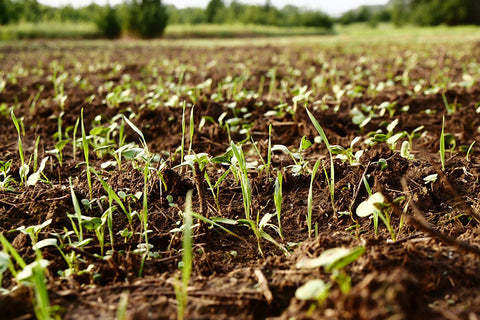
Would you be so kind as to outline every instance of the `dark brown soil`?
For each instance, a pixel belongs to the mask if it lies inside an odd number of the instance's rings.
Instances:
[[[324,143],[315,143],[301,154],[308,165],[299,173],[292,172],[292,157],[275,150],[270,173],[253,169],[248,172],[253,194],[252,216],[274,213],[274,183],[279,171],[283,174],[282,220],[284,240],[269,226],[265,230],[288,250],[288,254],[265,240],[261,242],[264,255],[260,254],[254,233],[247,226],[222,224],[242,240],[214,226],[196,225],[194,232],[193,264],[186,319],[476,319],[480,312],[480,211],[479,198],[480,142],[468,147],[479,138],[480,68],[478,39],[401,39],[351,42],[312,38],[310,43],[292,41],[289,46],[270,44],[189,46],[185,44],[121,42],[37,42],[0,46],[0,161],[13,160],[9,174],[13,180],[8,189],[0,172],[0,230],[28,264],[36,259],[30,237],[13,229],[37,225],[51,218],[51,224],[40,232],[38,241],[74,230],[68,215],[75,214],[69,180],[79,201],[90,197],[81,141],[75,151],[71,142],[64,147],[62,165],[49,150],[55,149],[60,116],[63,137],[72,138],[75,124],[83,108],[85,130],[117,124],[112,141],[118,149],[120,114],[130,118],[143,134],[150,152],[160,155],[161,163],[153,163],[147,184],[149,244],[154,246],[142,269],[142,255],[136,251],[143,226],[135,216],[131,226],[119,206],[113,213],[113,240],[105,225],[106,259],[100,259],[100,245],[93,231],[85,231],[85,237],[94,239],[82,248],[76,247],[77,236],[72,234],[61,250],[77,258],[72,276],[58,273],[69,267],[56,248],[47,246],[40,251],[48,262],[47,285],[51,305],[59,306],[62,319],[115,319],[121,297],[127,297],[127,319],[176,319],[178,306],[173,284],[181,277],[182,235],[171,231],[181,226],[187,190],[194,189],[193,210],[210,218],[221,217],[237,220],[245,217],[240,184],[230,172],[219,186],[218,206],[203,177],[187,166],[180,167],[180,152],[175,152],[182,142],[182,104],[186,102],[186,127],[185,148],[214,157],[224,154],[231,143],[245,140],[243,147],[248,161],[262,160],[251,144],[254,140],[261,156],[267,158],[269,125],[272,129],[272,145],[281,144],[296,152],[303,135],[313,142],[318,135],[301,102],[293,112],[295,91],[304,86],[313,91],[305,102],[325,131],[330,143],[348,148],[355,137],[361,138],[352,151],[366,150],[355,166],[336,158],[334,208],[330,198],[328,183],[322,165],[313,183],[313,224],[318,229],[308,238],[306,216],[311,173],[315,161],[322,158],[326,172],[330,172],[329,155]],[[313,278],[330,282],[331,274],[323,269],[296,269],[297,261],[318,256],[328,248],[365,246],[365,253],[343,270],[352,277],[352,289],[345,295],[334,282],[328,299],[322,303],[295,299],[295,290]],[[112,153],[90,148],[90,164],[114,191],[133,195],[144,190],[144,162],[124,160],[102,169],[104,162],[115,161]],[[3,274],[2,287],[9,291],[0,296],[0,313],[3,319],[33,319],[33,289],[19,285],[8,271]],[[382,192],[389,201],[404,196],[390,210],[395,241],[380,220],[377,235],[371,218],[357,218],[355,208],[368,197],[364,177],[374,192]],[[11,109],[22,122],[26,133],[20,138],[32,173],[36,138],[38,138],[38,161],[49,155],[42,180],[32,187],[21,182],[17,131],[10,116]],[[408,138],[402,137],[393,152],[384,141],[369,146],[366,141],[376,130],[383,129],[397,118],[395,133],[425,127],[411,145],[412,160],[402,157],[399,146]],[[88,209],[82,206],[82,215],[99,218],[108,207],[107,193],[97,177],[92,174],[92,201]],[[446,153],[445,169],[441,165],[438,149],[444,116],[445,132],[455,137],[455,147]],[[229,167],[211,162],[205,169],[214,184]],[[55,97],[54,70],[57,78],[65,74],[63,107]],[[373,118],[362,129],[351,120],[356,109]],[[126,142],[140,145],[139,136],[125,123]],[[142,199],[131,198],[124,204],[142,214]],[[230,133],[220,119],[240,118],[240,128],[231,127]],[[195,131],[192,142],[189,137],[190,112],[193,105]],[[126,90],[126,99],[115,102],[108,93]],[[383,114],[377,106],[384,102],[397,103]],[[133,230],[133,237],[126,239],[119,234],[125,228]],[[423,178],[437,173],[436,182],[427,185]],[[273,69],[275,73],[274,90],[270,89]],[[454,110],[447,113],[444,99]],[[281,111],[278,105],[291,106]],[[199,86],[209,79],[210,85]],[[80,126],[76,138],[81,138]],[[277,225],[276,216],[270,222]]]

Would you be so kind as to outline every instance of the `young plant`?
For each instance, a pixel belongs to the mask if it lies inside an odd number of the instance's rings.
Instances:
[[[275,205],[279,231],[280,236],[283,240],[284,238],[281,220],[281,215],[282,195],[282,182],[283,178],[282,174],[279,170],[277,176],[275,183],[274,197],[274,201]]]
[[[81,243],[83,240],[83,234],[82,221],[83,219],[82,214],[78,200],[73,189],[71,178],[69,178],[69,182],[72,201],[74,207],[75,215],[75,216],[77,220],[78,226],[74,223],[73,218],[69,215],[74,231],[77,236],[78,239]]]
[[[234,165],[235,171],[237,171],[239,175],[240,179],[244,207],[246,220],[251,220],[252,191],[248,176],[247,165],[242,149],[239,147],[232,141],[231,143],[231,147],[236,160],[236,164]]]
[[[439,145],[440,143],[439,150],[441,163],[442,171],[445,171],[445,135],[444,131],[445,123],[445,118],[443,115],[442,122],[442,127],[441,131],[440,140]]]
[[[348,265],[356,261],[365,251],[365,247],[360,246],[351,249],[343,248],[342,247],[329,249],[323,252],[319,257],[311,259],[302,259],[296,264],[296,268],[301,269],[317,269],[322,266],[326,272],[331,272],[330,279],[338,284],[339,287],[343,294],[347,294],[351,288],[351,277],[345,272],[344,268]],[[295,295],[298,300],[313,300],[318,305],[328,298],[329,290],[333,283],[326,283],[322,280],[315,279],[317,280],[312,280],[297,289]]]
[[[317,160],[315,164],[312,172],[309,190],[307,202],[307,222],[308,236],[310,239],[312,232],[312,222],[313,202],[313,185],[316,173],[318,170],[321,161]]]
[[[18,143],[17,141],[19,156],[20,156],[21,164],[19,172],[22,184],[26,181],[29,170],[29,166],[25,162],[25,158],[22,141],[21,136],[21,134],[20,125],[12,109],[11,113],[11,117],[13,121],[15,127],[17,131],[18,137]]]
[[[88,143],[84,125],[83,116],[83,107],[81,110],[81,123],[82,143],[83,149],[86,166],[86,171],[87,179],[89,190],[89,199],[92,200],[93,198],[92,189],[92,185],[90,169],[89,158],[89,145]]]
[[[9,174],[10,169],[13,162],[13,160],[10,160],[6,161],[0,161],[0,191],[12,191],[14,190],[12,186],[11,186],[15,181]]]
[[[334,162],[333,155],[331,150],[331,146],[329,143],[325,133],[323,129],[315,118],[313,114],[306,108],[307,113],[314,126],[325,144],[327,148],[330,158],[330,176],[327,175],[325,165],[323,170],[325,171],[329,188],[331,201],[334,214],[335,218],[337,216],[335,204],[335,179]]]
[[[155,156],[150,154],[146,141],[143,134],[138,127],[136,127],[127,117],[123,117],[125,121],[138,135],[143,148],[142,157],[145,161],[143,172],[144,180],[142,213],[141,218],[142,226],[141,233],[144,237],[145,242],[144,246],[146,250],[144,254],[139,272],[139,276],[141,276],[143,272],[143,267],[146,260],[149,254],[150,247],[148,241],[148,180],[151,161],[154,160]]]
[[[291,156],[292,160],[293,160],[294,164],[292,167],[292,172],[295,173],[299,173],[303,170],[305,169],[308,164],[308,162],[304,160],[302,156],[302,152],[310,147],[312,144],[307,138],[306,136],[303,136],[300,142],[299,149],[298,147],[298,152],[291,152],[286,146],[282,145],[275,145],[272,147],[270,152],[273,151],[281,151]]]
[[[364,151],[360,150],[355,153],[353,153],[353,147],[361,138],[357,136],[357,137],[354,138],[350,144],[349,148],[346,149],[341,146],[337,145],[333,145],[330,147],[332,154],[335,154],[337,159],[341,159],[343,161],[347,161],[351,165],[357,165],[359,164],[359,160]]]
[[[273,229],[280,235],[280,231],[278,227],[270,223],[269,222],[274,215],[269,213],[265,214],[260,220],[260,213],[258,210],[257,214],[256,221],[244,219],[239,219],[238,222],[247,226],[251,228],[251,229],[255,235],[257,242],[258,249],[262,257],[264,257],[264,253],[261,244],[261,240],[264,239],[270,242],[280,249],[284,252],[286,256],[289,256],[290,254],[286,248],[275,240],[265,229],[269,227]]]
[[[45,276],[49,262],[43,258],[39,249],[36,250],[37,255],[35,261],[27,265],[15,249],[5,237],[0,233],[0,241],[6,254],[14,258],[15,261],[21,269],[18,273],[10,262],[9,265],[9,269],[16,278],[17,282],[22,283],[27,286],[33,287],[34,293],[33,303],[35,316],[40,320],[50,320],[55,312],[55,308],[50,305]]]
[[[193,190],[189,190],[187,193],[185,203],[185,210],[183,213],[183,236],[182,247],[183,251],[182,256],[182,277],[181,281],[176,281],[174,285],[177,302],[177,317],[179,320],[183,320],[185,316],[185,312],[188,300],[188,286],[191,276],[193,257],[193,251],[192,222],[193,221],[192,214],[192,196]]]
[[[382,193],[378,192],[371,195],[368,199],[361,203],[357,208],[356,213],[358,217],[366,217],[373,216],[378,222],[378,218],[380,218],[387,228],[390,234],[392,241],[396,241],[396,233],[391,223],[391,205],[385,201],[385,198]],[[375,225],[375,235],[377,235],[377,228]]]

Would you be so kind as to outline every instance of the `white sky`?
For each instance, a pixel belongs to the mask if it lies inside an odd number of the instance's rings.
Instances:
[[[294,6],[321,10],[332,15],[338,15],[351,9],[364,5],[386,4],[389,0],[318,0],[314,1],[310,0],[271,0],[271,3],[277,7],[281,8],[288,4],[296,5]],[[61,6],[69,4],[73,5],[76,7],[87,5],[94,2],[104,5],[108,0],[39,0],[40,3],[56,6]],[[163,4],[174,4],[177,8],[194,7],[205,7],[210,0],[164,0]],[[266,0],[239,0],[239,2],[251,4],[264,4]],[[109,0],[110,4],[114,5],[123,1],[121,0]],[[230,1],[224,1],[228,3]]]

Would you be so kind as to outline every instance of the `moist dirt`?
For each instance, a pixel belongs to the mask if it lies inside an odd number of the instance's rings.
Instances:
[[[404,41],[344,43],[336,41],[281,45],[190,47],[186,44],[119,42],[35,42],[0,46],[1,76],[6,85],[0,91],[0,161],[13,160],[8,174],[13,180],[9,187],[0,189],[0,230],[27,263],[36,260],[30,237],[14,229],[38,225],[51,218],[51,224],[39,233],[39,241],[72,230],[74,210],[69,180],[78,201],[91,198],[81,140],[75,149],[70,141],[62,151],[62,165],[51,151],[57,143],[59,130],[72,142],[74,128],[83,108],[85,130],[120,122],[118,115],[127,115],[143,134],[149,151],[162,157],[144,184],[143,162],[125,160],[118,164],[112,154],[90,148],[90,164],[113,189],[133,195],[147,191],[148,229],[152,255],[143,262],[138,248],[142,226],[137,216],[131,222],[119,208],[113,212],[113,240],[105,226],[105,258],[100,257],[101,248],[93,231],[85,231],[85,237],[95,239],[81,248],[65,243],[63,253],[76,256],[76,272],[68,276],[60,272],[69,268],[56,247],[45,247],[40,251],[49,264],[46,276],[50,305],[59,306],[61,319],[114,319],[125,297],[127,319],[177,319],[177,302],[174,285],[181,276],[182,234],[174,231],[181,226],[187,190],[193,189],[193,210],[209,218],[241,219],[245,217],[241,185],[233,174],[228,174],[218,187],[218,205],[205,180],[195,176],[191,167],[181,165],[182,118],[186,124],[185,148],[214,157],[224,154],[232,141],[241,142],[249,160],[267,159],[269,132],[271,126],[271,143],[296,151],[303,136],[315,143],[301,154],[307,165],[298,172],[292,172],[293,159],[287,154],[274,150],[271,171],[250,169],[248,174],[252,192],[252,215],[275,213],[274,194],[278,171],[283,175],[282,225],[284,240],[271,228],[266,229],[287,252],[263,239],[261,255],[253,231],[242,225],[222,225],[239,238],[215,226],[196,224],[193,230],[193,268],[188,290],[187,319],[476,319],[480,313],[479,142],[470,147],[479,137],[480,119],[478,112],[480,97],[478,42],[472,41]],[[365,246],[365,253],[344,269],[352,280],[351,290],[344,294],[325,269],[296,269],[299,260],[316,257],[329,248]],[[33,319],[33,289],[17,283],[8,270],[3,274],[2,287],[9,291],[0,296],[0,313],[4,319]],[[331,166],[328,152],[306,112],[304,103],[318,120],[331,144],[348,148],[355,137],[361,138],[353,151],[366,150],[354,165],[336,158],[333,206],[328,181]],[[390,218],[395,238],[380,220],[377,233],[371,218],[358,218],[355,213],[359,204],[368,198],[365,181],[373,192],[382,192],[392,203]],[[21,182],[18,135],[10,115],[11,109],[23,124],[22,145],[32,173],[35,148],[39,159],[49,156],[41,181],[30,187]],[[401,155],[400,143],[392,149],[385,141],[369,145],[366,139],[395,120],[399,120],[394,132],[410,132],[423,125],[410,147],[410,158]],[[328,297],[323,303],[295,299],[295,290],[313,278],[333,283]],[[100,218],[108,206],[107,192],[96,176],[92,174],[91,207],[82,207],[84,215]],[[313,182],[312,236],[308,236],[306,217],[312,167],[319,158],[323,162]],[[439,145],[444,117],[444,131],[455,139],[448,144],[444,169],[439,158]],[[205,167],[213,184],[227,171],[226,165],[211,163]],[[355,110],[372,111],[370,121],[361,127],[352,120]],[[125,124],[125,142],[141,145],[138,134]],[[296,92],[304,86],[313,92],[294,109]],[[143,213],[142,198],[125,200],[132,211]],[[220,119],[240,119],[242,128],[230,131]],[[117,103],[107,96],[118,88],[130,91]],[[373,108],[385,102],[395,104],[384,113]],[[58,77],[67,74],[61,89],[66,100],[60,101]],[[129,238],[120,235],[126,227],[134,234]],[[470,74],[475,80],[465,85],[450,85],[467,81]],[[436,175],[434,183],[425,182],[424,177]],[[195,128],[192,142],[189,135],[190,122]],[[210,81],[209,90],[198,85]],[[80,126],[75,139],[81,139]]]

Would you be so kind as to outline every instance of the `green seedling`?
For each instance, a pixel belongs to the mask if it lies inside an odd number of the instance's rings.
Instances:
[[[38,161],[38,149],[40,140],[40,136],[38,136],[35,142],[33,158],[33,171],[35,172],[37,171]]]
[[[284,238],[281,220],[281,215],[282,195],[282,183],[283,177],[280,171],[279,171],[275,182],[274,199],[275,206],[278,224],[279,232],[280,236],[283,240]]]
[[[83,118],[83,107],[81,110],[81,122],[80,120],[81,126],[82,140],[82,144],[84,155],[86,165],[86,169],[87,181],[89,189],[89,199],[92,200],[93,198],[92,189],[92,185],[90,169],[89,156],[89,147],[85,130]]]
[[[72,181],[70,176],[69,181],[70,189],[73,206],[74,206],[75,216],[77,220],[78,226],[74,223],[73,218],[69,215],[72,225],[74,231],[77,236],[78,240],[81,242],[84,240],[83,237],[82,218],[82,214],[78,200],[73,189]]]
[[[353,151],[353,147],[356,143],[360,141],[361,137],[355,137],[350,144],[350,147],[346,149],[341,146],[337,145],[332,145],[330,146],[330,150],[332,154],[336,155],[336,158],[341,160],[343,161],[347,161],[351,165],[358,165],[360,157],[363,155],[364,151],[360,150],[355,153]]]
[[[21,131],[19,122],[16,117],[12,109],[11,113],[11,117],[12,119],[18,135],[18,139],[17,143],[19,155],[20,156],[21,164],[19,171],[20,179],[21,177],[21,181],[23,184],[26,180],[29,172],[29,168],[28,164],[25,163],[25,157],[21,136]]]
[[[59,252],[69,267],[68,272],[64,272],[64,275],[74,274],[72,273],[76,270],[74,264],[75,258],[66,255],[58,244],[58,240],[55,238],[48,238],[37,242],[32,248],[35,250],[39,250],[46,247],[51,246],[57,248]],[[73,253],[72,251],[73,255],[76,255]]]
[[[456,104],[450,104],[447,99],[445,93],[442,93],[442,99],[446,110],[448,115],[454,114],[456,112],[457,106]]]
[[[252,192],[251,187],[248,176],[247,165],[242,149],[235,144],[236,143],[231,142],[231,146],[235,159],[236,163],[233,167],[238,174],[240,178],[241,187],[242,191],[244,208],[245,212],[245,216],[246,220],[251,220],[251,214]]]
[[[189,140],[189,147],[188,154],[190,155],[192,151],[193,141],[195,128],[194,125],[194,107],[192,107],[191,110],[190,114],[189,133],[190,133]]]
[[[12,185],[16,182],[15,181],[9,174],[11,166],[13,162],[12,158],[11,160],[5,161],[0,161],[0,190],[5,191],[13,191],[14,189]]]
[[[239,219],[238,222],[247,226],[252,230],[256,237],[257,241],[258,249],[263,258],[264,254],[261,244],[261,240],[264,239],[270,242],[283,251],[286,256],[289,256],[290,254],[286,248],[275,240],[264,228],[269,227],[273,229],[280,235],[280,231],[278,227],[270,223],[269,222],[274,215],[269,213],[265,214],[260,220],[260,214],[258,211],[256,221],[251,220],[247,219]]]
[[[470,155],[473,149],[473,147],[476,142],[477,141],[473,141],[470,145],[467,151],[466,156],[466,161],[470,161]]]
[[[322,266],[326,272],[331,272],[331,280],[337,283],[342,293],[347,294],[351,288],[351,277],[345,272],[344,268],[348,265],[356,261],[365,251],[365,247],[358,247],[350,249],[338,247],[326,250],[317,258],[309,259],[302,259],[296,264],[296,268],[301,269],[317,269]],[[316,279],[308,282],[296,290],[295,297],[300,300],[314,300],[317,306],[328,298],[329,293],[332,283],[326,283],[322,280]]]
[[[269,136],[268,140],[267,157],[267,161],[265,166],[266,170],[266,175],[268,180],[270,178],[269,174],[270,174],[271,163],[272,155],[272,138],[271,140],[272,134],[272,126],[270,123],[269,128]]]
[[[38,241],[38,236],[41,231],[52,223],[52,219],[49,219],[39,225],[31,226],[28,227],[22,226],[18,228],[14,229],[14,231],[18,231],[24,234],[28,235],[31,241],[32,245],[35,245]]]
[[[430,184],[432,187],[433,189],[433,184],[437,181],[438,177],[438,174],[431,174],[423,178],[424,181],[426,185]]]
[[[307,222],[308,236],[310,239],[312,232],[312,222],[313,202],[313,185],[316,173],[318,170],[321,160],[317,160],[315,164],[312,172],[309,190],[307,202]]]
[[[30,175],[27,180],[26,183],[27,186],[33,186],[37,184],[41,177],[42,176],[46,179],[45,175],[43,175],[43,171],[45,168],[46,163],[49,159],[49,157],[45,157],[41,162],[39,167],[37,171]],[[46,180],[47,182],[49,181],[47,180]]]
[[[411,146],[409,141],[403,141],[402,144],[401,149],[401,151],[400,155],[404,158],[408,160],[410,160],[414,159],[414,155],[411,154]]]
[[[40,251],[36,249],[37,256],[35,261],[27,265],[15,249],[5,237],[0,233],[0,241],[3,247],[4,255],[5,259],[5,254],[12,257],[21,269],[18,273],[11,262],[8,262],[8,267],[12,274],[18,282],[23,284],[29,287],[33,287],[34,293],[33,303],[35,316],[41,320],[48,320],[52,319],[52,315],[58,311],[58,308],[51,306],[49,300],[45,276],[49,262],[42,258]]]
[[[183,225],[183,236],[182,247],[183,251],[182,256],[182,280],[175,283],[175,291],[177,302],[177,319],[183,320],[185,316],[185,312],[188,300],[188,285],[190,281],[193,261],[193,247],[192,226],[193,222],[192,209],[192,196],[193,190],[189,190],[187,193],[185,203],[185,209],[183,213],[184,224]]]
[[[298,152],[291,152],[286,146],[282,145],[274,145],[271,149],[271,151],[281,151],[291,156],[292,160],[293,160],[294,164],[292,167],[292,172],[295,173],[299,173],[303,170],[305,169],[308,164],[308,162],[304,160],[302,156],[302,152],[310,147],[312,144],[307,138],[306,136],[303,136],[300,142],[299,149],[298,147]]]
[[[323,129],[310,111],[306,108],[307,113],[314,126],[325,144],[327,148],[330,158],[330,176],[326,175],[329,188],[331,201],[334,214],[335,218],[337,216],[335,204],[335,179],[334,162],[333,155],[331,150],[331,146],[329,143],[325,133]],[[325,166],[323,166],[325,173],[326,171]]]
[[[124,320],[128,319],[127,316],[127,311],[129,294],[128,291],[124,291],[120,296],[120,297],[117,308],[115,320]]]
[[[361,203],[357,208],[356,213],[358,217],[366,217],[373,216],[374,220],[375,230],[375,235],[377,235],[378,222],[378,218],[380,218],[387,228],[390,234],[392,241],[396,241],[396,233],[391,223],[391,205],[386,202],[385,198],[382,193],[378,192],[371,195],[368,199]],[[377,222],[375,226],[375,218]]]
[[[83,217],[81,224],[83,228],[90,231],[94,231],[100,246],[100,254],[103,258],[104,254],[105,239],[104,228],[106,223],[108,219],[113,213],[115,207],[109,207],[102,215],[100,218],[96,217],[91,218],[89,217]],[[113,239],[111,239],[112,243],[112,251],[113,249]]]
[[[185,100],[183,104],[182,119],[182,131],[181,148],[180,150],[181,154],[181,161],[183,161],[185,152],[185,141],[186,123],[186,119],[185,114],[186,108],[186,104]]]
[[[443,115],[442,122],[442,126],[440,138],[440,143],[439,150],[441,163],[442,171],[445,171],[445,135],[444,131],[445,123],[445,118]]]
[[[77,142],[77,137],[76,139],[79,123],[80,120],[77,117],[77,119],[74,126],[73,131],[72,148],[73,146],[73,161],[76,162],[76,158]]]
[[[144,179],[142,215],[141,214],[142,229],[140,234],[144,236],[145,241],[144,246],[146,250],[142,260],[141,266],[139,272],[139,276],[141,276],[143,272],[143,267],[146,260],[149,254],[150,246],[148,243],[148,183],[149,171],[151,162],[155,159],[155,155],[151,155],[148,149],[146,141],[143,134],[138,127],[137,127],[129,120],[125,117],[122,117],[125,121],[138,135],[143,148],[142,157],[145,161],[143,172]]]

